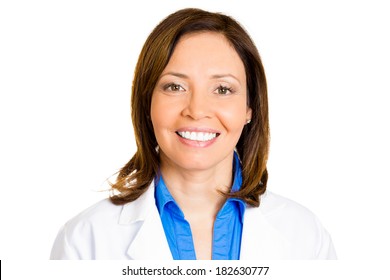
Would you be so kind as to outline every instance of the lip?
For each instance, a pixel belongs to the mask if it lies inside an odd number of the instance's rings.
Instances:
[[[205,148],[210,146],[216,141],[217,141],[219,135],[221,134],[220,131],[214,129],[202,127],[183,127],[175,131],[175,133],[177,136],[179,141],[183,144],[190,147],[195,148]],[[211,133],[215,133],[217,136],[214,138],[207,141],[190,140],[182,137],[178,134],[180,132],[196,132]]]
[[[188,131],[191,132],[197,132],[212,133],[221,134],[221,132],[217,130],[211,128],[203,127],[182,127],[175,131],[178,132]]]

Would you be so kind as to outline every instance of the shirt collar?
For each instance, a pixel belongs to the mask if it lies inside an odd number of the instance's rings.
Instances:
[[[155,178],[155,191],[156,205],[158,209],[160,216],[162,216],[164,211],[165,206],[171,202],[177,206],[176,202],[169,191],[162,177],[160,171]],[[242,170],[240,160],[237,153],[234,151],[233,166],[233,182],[231,192],[235,192],[240,190],[242,183]],[[241,199],[235,198],[230,198],[226,201],[237,201],[239,205],[240,211],[241,218],[245,209],[245,203]]]
[[[242,169],[240,160],[238,155],[235,151],[234,153],[233,166],[233,171],[234,177],[231,192],[232,193],[236,192],[240,190],[242,185]],[[239,210],[239,214],[241,222],[243,222],[243,218],[246,206],[246,203],[242,200],[238,198],[230,198],[225,202],[228,203],[236,203],[236,206],[237,204]]]
[[[162,216],[165,207],[168,203],[173,202],[175,205],[176,203],[165,184],[160,172],[156,175],[155,182],[155,191],[156,205],[158,209],[160,216]]]
[[[240,190],[242,183],[242,172],[240,160],[237,153],[235,152],[234,151],[233,166],[233,182],[231,190],[231,192],[235,192]]]

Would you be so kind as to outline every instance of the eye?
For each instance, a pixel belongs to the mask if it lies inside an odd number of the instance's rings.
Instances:
[[[215,92],[220,95],[225,95],[233,93],[233,89],[232,88],[220,85],[216,90]]]
[[[184,92],[185,90],[181,85],[173,83],[170,83],[166,85],[162,88],[166,91],[175,92]]]

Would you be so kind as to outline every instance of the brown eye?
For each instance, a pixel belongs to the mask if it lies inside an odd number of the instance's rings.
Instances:
[[[178,84],[171,83],[169,84],[168,84],[164,86],[164,90],[168,91],[175,92],[185,91],[183,87]]]
[[[216,89],[216,93],[220,94],[221,95],[226,95],[232,93],[232,89],[224,86],[220,86]]]

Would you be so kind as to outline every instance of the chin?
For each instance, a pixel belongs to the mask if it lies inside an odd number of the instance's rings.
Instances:
[[[173,162],[180,168],[188,170],[203,170],[208,169],[213,167],[216,163],[210,160],[210,157],[206,158],[202,157],[182,157],[180,158],[172,159]]]
[[[217,158],[214,153],[189,153],[185,154],[181,154],[180,156],[177,154],[168,157],[168,161],[169,161],[180,169],[191,171],[198,171],[211,169],[215,167],[224,161],[224,158]]]
[[[230,151],[230,149],[209,149],[211,148],[203,149],[183,149],[170,146],[171,147],[160,147],[160,159],[162,163],[164,162],[168,165],[174,168],[182,169],[190,171],[198,171],[210,169],[214,168],[221,164],[232,163],[233,149],[231,149],[231,153],[226,151]]]

